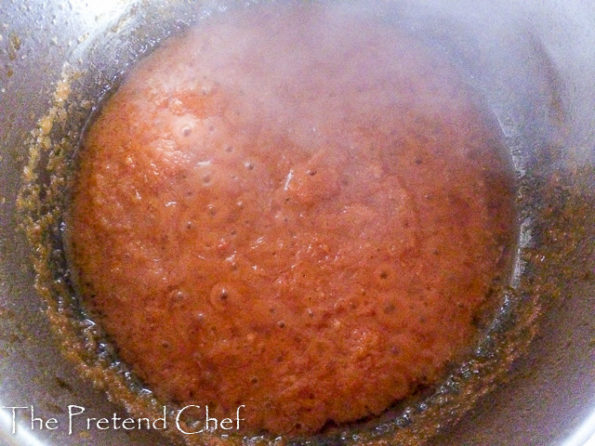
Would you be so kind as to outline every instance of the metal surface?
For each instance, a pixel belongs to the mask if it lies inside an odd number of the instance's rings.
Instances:
[[[539,273],[559,282],[555,293],[546,288],[535,288],[534,293],[543,295],[544,309],[539,331],[527,354],[515,362],[509,376],[484,398],[454,427],[446,427],[431,445],[583,445],[594,431],[595,391],[593,245],[594,166],[595,155],[595,4],[578,1],[498,2],[395,2],[395,20],[452,56],[469,75],[469,82],[481,90],[497,115],[514,157],[517,177],[533,176],[525,195],[551,191],[553,195],[535,197],[536,206],[528,216],[544,218],[549,204],[556,212],[539,223],[522,220],[521,247],[544,257]],[[31,258],[16,210],[16,199],[21,186],[23,169],[27,162],[30,133],[53,104],[52,98],[65,64],[85,71],[86,97],[97,100],[117,76],[161,38],[192,20],[187,2],[123,1],[82,2],[0,1],[0,406],[35,406],[35,415],[62,421],[60,429],[31,429],[27,412],[23,410],[17,435],[10,434],[10,410],[0,410],[0,445],[149,445],[169,443],[157,434],[143,431],[88,430],[79,427],[71,436],[64,424],[68,404],[86,407],[88,416],[97,418],[125,412],[76,373],[60,352],[59,337],[51,332],[44,312],[46,305],[35,290]],[[538,237],[530,231],[538,227],[552,233]],[[216,2],[204,2],[203,12],[219,6]],[[556,251],[534,244],[549,242]]]

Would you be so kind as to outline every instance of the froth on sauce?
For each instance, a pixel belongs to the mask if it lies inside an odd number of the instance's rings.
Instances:
[[[475,332],[472,322],[502,264],[502,254],[510,238],[512,209],[511,188],[497,129],[458,73],[447,61],[399,30],[369,15],[355,14],[338,7],[308,2],[255,6],[211,18],[180,37],[171,38],[134,67],[116,93],[108,100],[85,138],[68,222],[73,267],[77,272],[84,301],[116,345],[120,356],[162,401],[207,405],[215,416],[226,416],[239,404],[246,405],[244,428],[250,432],[313,433],[328,423],[345,423],[378,414],[422,385],[431,384],[470,343]]]

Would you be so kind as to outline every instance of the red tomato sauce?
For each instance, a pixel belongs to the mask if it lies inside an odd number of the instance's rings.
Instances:
[[[446,364],[470,345],[475,333],[473,322],[502,263],[502,254],[510,238],[513,211],[508,166],[500,152],[499,133],[452,65],[413,39],[377,19],[344,13],[307,3],[301,6],[257,8],[222,14],[165,43],[134,67],[116,93],[108,100],[84,140],[69,220],[72,259],[85,303],[104,328],[123,359],[160,399],[185,404],[209,404],[212,415],[226,416],[245,403],[246,430],[281,433],[315,432],[328,422],[342,423],[377,414],[423,385],[439,378]]]

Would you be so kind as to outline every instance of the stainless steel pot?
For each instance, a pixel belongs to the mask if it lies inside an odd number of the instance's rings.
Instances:
[[[515,163],[519,211],[519,242],[510,289],[503,294],[499,315],[475,355],[484,356],[488,366],[468,369],[471,384],[459,383],[456,373],[427,400],[438,409],[430,414],[429,429],[418,427],[427,414],[417,405],[403,406],[388,414],[391,427],[369,426],[390,443],[416,444],[426,439],[435,445],[585,445],[595,432],[594,282],[593,278],[595,227],[595,4],[587,1],[492,1],[424,2],[394,0],[387,18],[450,56],[484,97],[498,118]],[[32,223],[48,224],[44,240],[59,244],[60,228],[42,220],[54,210],[45,208],[50,189],[47,161],[59,151],[72,158],[82,128],[95,107],[131,64],[163,38],[224,7],[226,2],[142,1],[5,1],[0,4],[0,337],[0,406],[34,406],[36,417],[63,419],[69,404],[87,408],[86,416],[98,418],[124,412],[120,406],[110,403],[102,389],[94,389],[62,355],[64,335],[50,329],[47,315],[71,304],[68,296],[57,293],[52,281],[60,275],[59,266],[54,265],[51,277],[41,274],[39,246],[28,246],[23,225],[27,220],[30,240]],[[66,426],[53,430],[29,424],[30,409],[18,411],[18,430],[13,436],[10,408],[0,410],[0,444],[37,445],[148,445],[169,443],[155,432],[78,429],[70,436]],[[18,195],[38,198],[17,212]],[[355,442],[332,437],[333,444]],[[399,437],[399,431],[409,431],[408,437]],[[44,287],[52,291],[42,299]],[[331,436],[316,441],[330,443]]]

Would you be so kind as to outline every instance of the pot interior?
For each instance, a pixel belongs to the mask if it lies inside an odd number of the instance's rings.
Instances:
[[[580,351],[587,341],[588,318],[576,324],[570,314],[585,318],[592,306],[593,216],[593,101],[592,88],[581,96],[576,89],[588,85],[588,74],[594,72],[593,61],[577,47],[565,46],[547,33],[549,16],[543,11],[541,21],[525,19],[532,6],[505,8],[501,5],[461,3],[457,6],[394,1],[382,9],[383,18],[453,60],[469,84],[482,95],[500,125],[515,173],[518,234],[509,280],[498,295],[499,308],[483,328],[482,338],[465,362],[454,367],[442,383],[396,405],[378,418],[327,430],[313,439],[293,438],[291,444],[355,444],[385,440],[392,444],[418,444],[449,428],[471,408],[479,397],[500,383],[517,357],[526,352],[541,319],[546,331],[528,358],[546,358],[566,343],[573,342],[565,353],[573,365],[557,363],[548,366],[567,376],[576,390],[586,386]],[[15,11],[9,17],[18,28],[9,40],[15,73],[26,73],[31,85],[11,78],[7,102],[26,117],[18,120],[8,108],[2,123],[9,132],[1,152],[8,161],[0,164],[4,197],[2,239],[2,311],[0,323],[10,335],[2,339],[6,357],[0,363],[8,378],[2,385],[3,400],[28,395],[43,403],[42,411],[62,418],[67,404],[88,405],[90,415],[120,411],[87,385],[90,380],[136,414],[154,414],[160,405],[118,358],[99,328],[85,316],[71,283],[63,243],[63,218],[81,137],[105,99],[115,90],[130,67],[164,39],[230,7],[230,2],[212,1],[198,3],[145,1],[96,5],[80,9],[70,4],[39,5],[41,20],[48,30],[71,29],[69,40],[43,40],[39,34],[19,37],[33,13],[17,21]],[[88,432],[93,440],[104,443],[107,434],[120,444],[149,444],[156,433],[135,431],[131,434]],[[518,395],[529,395],[533,386],[545,386],[547,380],[529,377],[512,381],[527,388]],[[464,419],[465,432],[452,430],[435,441],[463,440],[474,427]],[[49,70],[37,71],[18,55],[36,46],[29,59],[45,60]],[[586,395],[565,403],[577,414],[592,405]],[[231,443],[275,444],[275,438],[265,436],[253,439],[229,438]],[[57,444],[70,444],[63,432],[38,432]],[[476,444],[511,444],[492,439],[488,428]],[[58,349],[79,365],[75,373],[73,363],[55,363]],[[374,2],[359,2],[350,7],[368,11],[378,7]],[[489,418],[489,404],[484,401],[473,414]],[[502,403],[500,420],[510,419],[513,408]],[[560,419],[559,430],[550,429],[551,440],[569,424]],[[60,57],[38,53],[56,45]],[[506,384],[500,392],[517,393],[513,384]],[[582,40],[594,43],[593,33],[583,32]],[[32,84],[44,91],[35,100]],[[47,318],[56,331],[50,338]],[[587,69],[578,63],[586,57]],[[36,311],[45,308],[48,318]],[[199,440],[187,437],[188,445]],[[537,428],[531,435],[544,435]],[[64,11],[73,11],[68,20]]]

